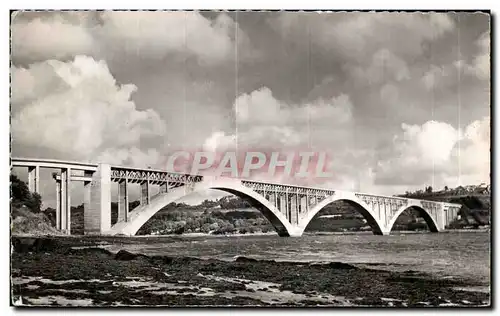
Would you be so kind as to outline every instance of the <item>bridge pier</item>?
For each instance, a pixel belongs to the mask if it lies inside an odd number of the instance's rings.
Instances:
[[[297,228],[299,227],[293,227],[297,229],[294,229],[288,232],[289,237],[301,237],[303,234],[304,233]]]
[[[385,227],[381,227],[381,231],[380,232],[376,231],[374,231],[374,234],[377,235],[387,236],[390,235],[390,231],[391,232],[389,228]]]
[[[62,169],[61,173],[62,181],[62,212],[61,217],[63,220],[64,225],[62,226],[62,230],[69,235],[71,234],[71,193],[70,195],[71,189],[71,168],[65,168],[67,169]]]
[[[61,231],[67,234],[71,234],[71,172],[71,168],[65,168],[61,170],[61,174],[60,179],[56,179],[56,228]]]
[[[103,234],[111,229],[111,167],[107,164],[99,164],[96,172],[93,173],[90,185],[90,192],[89,207],[84,209],[84,232],[86,235],[99,234]]]

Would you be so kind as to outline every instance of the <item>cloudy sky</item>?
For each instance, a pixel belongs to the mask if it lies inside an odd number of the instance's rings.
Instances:
[[[394,194],[431,185],[436,189],[489,182],[490,113],[489,16],[482,14],[358,13],[232,12],[23,12],[12,18],[11,114],[12,156],[67,159],[139,166],[163,167],[170,153],[178,150],[241,151],[252,150],[288,152],[300,150],[327,152],[333,177],[319,181],[308,179],[310,185],[388,194]],[[273,180],[294,183],[295,178]]]

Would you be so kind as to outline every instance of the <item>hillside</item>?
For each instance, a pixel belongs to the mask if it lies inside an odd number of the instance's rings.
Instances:
[[[455,224],[459,226],[466,226],[470,225],[475,226],[486,225],[490,225],[491,209],[491,186],[484,184],[479,185],[459,186],[460,187],[450,189],[446,187],[442,190],[433,192],[432,187],[428,187],[424,190],[419,190],[415,192],[406,192],[406,194],[400,196],[404,197],[431,200],[435,201],[461,204],[462,206],[460,213],[461,217],[459,221]]]
[[[12,208],[11,232],[13,236],[21,236],[25,235],[34,236],[59,235],[63,235],[57,231],[48,218],[42,213],[34,213],[26,207],[24,206],[20,208]]]
[[[10,204],[11,208],[10,212],[11,220],[11,234],[16,236],[23,235],[39,236],[48,235],[61,235],[55,228],[48,217],[40,210],[41,204],[41,197],[36,193],[30,192],[26,184],[14,175],[10,175],[10,187],[11,193]]]

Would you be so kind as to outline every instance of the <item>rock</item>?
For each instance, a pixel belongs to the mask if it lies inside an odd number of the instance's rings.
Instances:
[[[237,257],[235,261],[238,262],[258,262],[258,260],[256,259],[244,257]]]
[[[53,239],[47,238],[41,238],[19,237],[14,237],[11,241],[15,252],[21,253],[28,252],[43,252],[57,250],[61,248],[60,243]]]
[[[332,262],[328,264],[328,267],[334,269],[348,269],[346,270],[358,269],[355,266],[348,264],[340,262]]]
[[[124,261],[128,261],[140,258],[147,258],[147,256],[139,254],[135,254],[127,251],[125,250],[121,250],[115,255],[114,259],[117,260]]]
[[[67,253],[69,254],[80,255],[88,256],[89,255],[93,255],[93,256],[105,258],[113,256],[113,254],[107,250],[102,248],[96,247],[87,247],[89,248],[69,249]]]

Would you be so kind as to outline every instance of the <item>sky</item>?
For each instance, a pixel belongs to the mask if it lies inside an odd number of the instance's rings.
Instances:
[[[11,156],[63,159],[145,167],[163,168],[170,154],[179,150],[223,153],[229,151],[296,152],[302,150],[328,153],[328,167],[333,177],[298,179],[279,176],[270,179],[259,173],[253,177],[270,181],[393,195],[431,186],[435,189],[490,182],[490,16],[480,13],[396,13],[342,12],[326,13],[304,12],[172,12],[81,11],[77,12],[19,12],[11,18]],[[42,177],[42,197],[54,188],[49,175]]]

